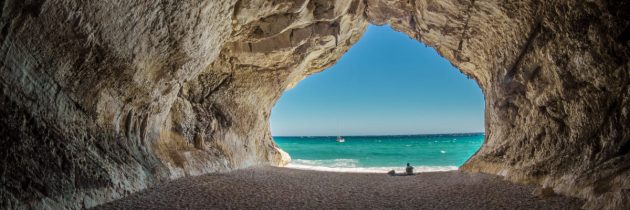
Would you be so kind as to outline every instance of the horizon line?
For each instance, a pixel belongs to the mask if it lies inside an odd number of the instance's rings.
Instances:
[[[424,136],[437,135],[451,135],[472,134],[484,134],[486,133],[482,131],[480,132],[467,132],[447,133],[435,133],[415,134],[377,134],[357,135],[272,135],[272,137],[329,137],[340,136],[351,137],[355,137],[362,136],[360,137],[367,136],[419,136],[426,135]]]

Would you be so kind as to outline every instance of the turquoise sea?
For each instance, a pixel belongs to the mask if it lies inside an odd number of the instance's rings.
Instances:
[[[345,143],[336,142],[336,136],[323,136],[311,137],[307,136],[291,137],[274,137],[275,142],[293,158],[287,167],[303,169],[348,172],[384,172],[394,169],[398,172],[403,170],[407,162],[414,166],[416,172],[440,171],[455,170],[460,166],[478,150],[484,141],[484,133],[468,133],[466,134],[447,134],[376,136],[344,136]]]

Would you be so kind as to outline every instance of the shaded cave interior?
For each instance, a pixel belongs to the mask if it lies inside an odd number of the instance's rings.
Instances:
[[[433,48],[462,72],[477,81],[485,96],[486,140],[481,149],[463,166],[462,170],[500,175],[511,181],[537,184],[559,193],[589,200],[587,207],[619,208],[630,200],[630,94],[629,61],[630,55],[629,4],[622,1],[575,2],[569,1],[448,1],[338,0],[264,1],[244,0],[192,2],[167,1],[157,2],[70,2],[2,0],[1,27],[0,116],[0,157],[4,157],[0,192],[2,208],[81,208],[103,203],[172,179],[259,165],[283,165],[283,159],[269,132],[269,113],[282,92],[307,76],[328,68],[360,38],[368,24],[388,25]]]

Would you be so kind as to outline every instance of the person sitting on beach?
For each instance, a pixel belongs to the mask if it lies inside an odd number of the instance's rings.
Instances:
[[[413,175],[413,171],[414,167],[410,166],[409,162],[408,164],[407,162],[406,170],[406,174],[409,175]]]

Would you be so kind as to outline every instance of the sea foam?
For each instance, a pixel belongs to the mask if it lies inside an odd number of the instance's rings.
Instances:
[[[284,167],[296,169],[335,172],[360,173],[385,173],[391,170],[394,170],[398,173],[404,172],[405,168],[397,166],[385,167],[355,167],[359,160],[349,159],[343,159],[321,160],[307,160],[297,159],[292,161]],[[414,172],[428,172],[451,171],[456,170],[459,168],[456,166],[414,166]]]

